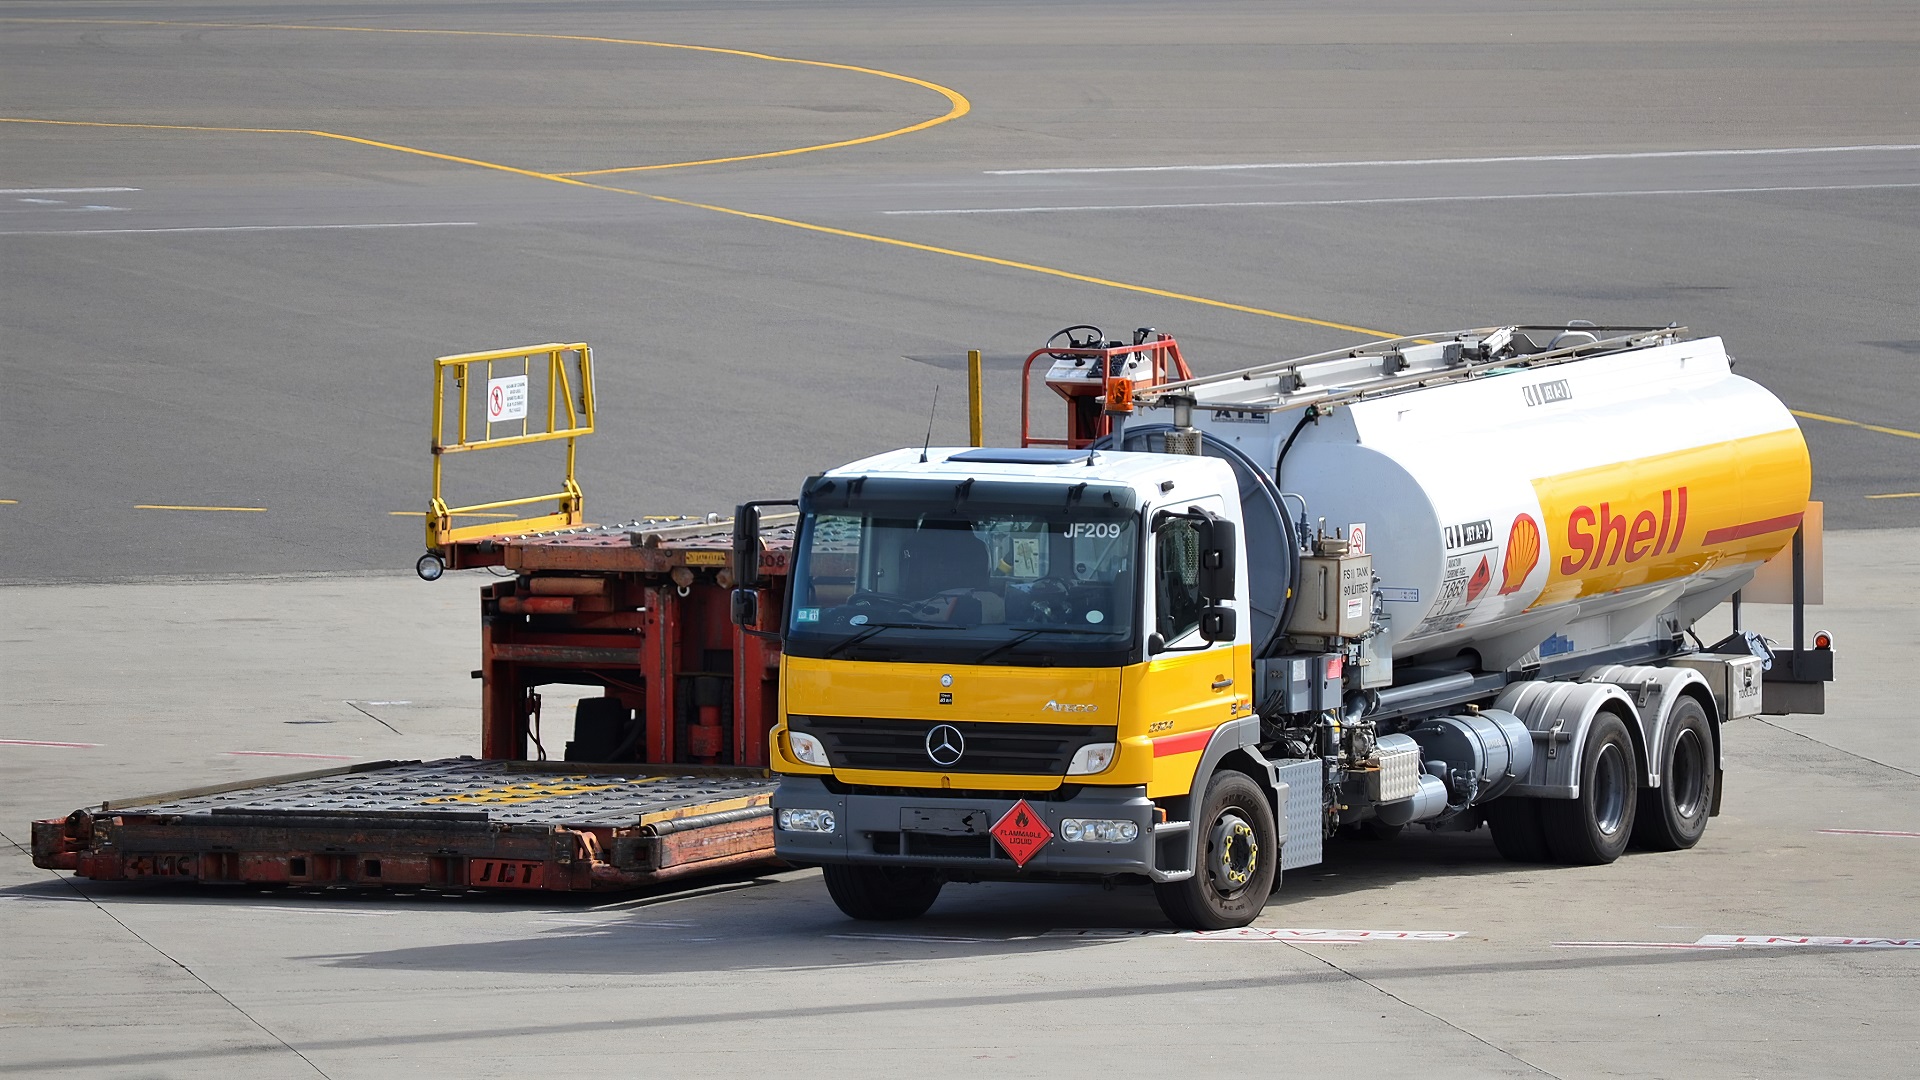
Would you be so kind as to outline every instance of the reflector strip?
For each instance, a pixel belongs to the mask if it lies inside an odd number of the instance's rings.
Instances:
[[[1199,751],[1205,748],[1213,733],[1211,730],[1203,730],[1153,740],[1153,752],[1155,757],[1165,756]]]

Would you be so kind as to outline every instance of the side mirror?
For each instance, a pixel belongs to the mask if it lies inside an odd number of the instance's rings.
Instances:
[[[1236,591],[1237,527],[1233,521],[1208,513],[1200,525],[1201,550],[1199,554],[1199,589],[1202,596],[1216,603],[1234,599]],[[1208,637],[1208,640],[1225,640]]]
[[[733,576],[738,587],[734,594],[734,622],[744,624],[757,623],[758,619],[743,620],[739,614],[741,607],[740,594],[757,588],[761,582],[759,522],[757,503],[745,503],[737,507],[734,520],[733,541]]]
[[[749,630],[757,629],[760,619],[759,593],[753,588],[735,588],[731,594],[731,619],[734,624]]]
[[[1201,611],[1198,630],[1203,640],[1210,642],[1228,642],[1234,640],[1237,632],[1237,614],[1234,608],[1216,605],[1205,608]]]

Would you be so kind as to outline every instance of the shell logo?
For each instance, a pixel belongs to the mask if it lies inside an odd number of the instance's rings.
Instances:
[[[1523,513],[1516,517],[1511,525],[1505,553],[1502,584],[1498,594],[1503,596],[1518,592],[1538,562],[1541,554],[1542,536],[1540,526],[1531,515]]]

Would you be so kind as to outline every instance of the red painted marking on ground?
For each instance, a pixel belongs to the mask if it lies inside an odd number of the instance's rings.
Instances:
[[[229,756],[249,756],[286,758],[340,760],[354,760],[351,756],[322,754],[282,752],[234,751],[223,752]]]
[[[1825,829],[1817,831],[1822,834],[1839,835],[1852,835],[1915,838],[1920,838],[1920,832],[1842,829]]]
[[[70,742],[0,739],[0,745],[36,746],[66,748],[96,748],[103,744],[84,742]]]

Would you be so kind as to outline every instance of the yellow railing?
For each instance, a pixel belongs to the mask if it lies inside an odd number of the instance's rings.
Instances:
[[[576,526],[583,522],[583,496],[575,479],[576,439],[594,431],[595,405],[590,347],[586,343],[553,344],[439,357],[435,361],[432,498],[426,524],[426,544],[431,550],[474,537],[541,531]],[[443,464],[448,454],[559,440],[566,441],[564,489],[555,493],[450,507],[443,495]],[[452,521],[456,516],[549,502],[557,504],[552,514],[455,528]],[[544,428],[533,404],[543,393],[545,401]],[[449,421],[455,430],[448,439]]]

